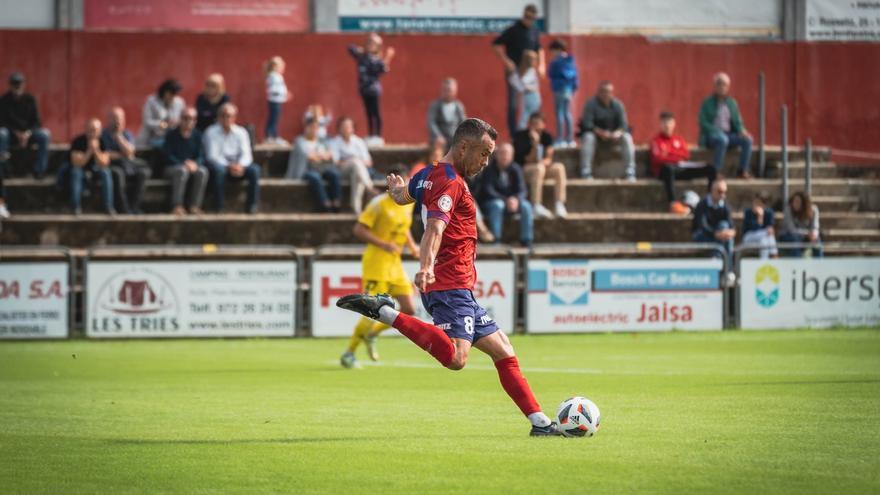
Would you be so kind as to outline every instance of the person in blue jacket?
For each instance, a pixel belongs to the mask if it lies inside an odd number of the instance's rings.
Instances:
[[[556,39],[549,45],[549,52],[552,59],[548,72],[554,96],[555,110],[557,126],[557,146],[575,146],[574,139],[573,121],[570,106],[573,93],[578,89],[579,82],[577,70],[573,56],[567,52],[566,44],[561,39]]]

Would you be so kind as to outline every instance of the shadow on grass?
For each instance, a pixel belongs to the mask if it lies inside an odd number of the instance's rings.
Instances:
[[[761,386],[768,385],[772,386],[799,385],[823,385],[846,384],[871,384],[880,383],[880,379],[862,379],[858,380],[813,380],[791,381],[778,381],[756,382],[715,383],[711,386]]]

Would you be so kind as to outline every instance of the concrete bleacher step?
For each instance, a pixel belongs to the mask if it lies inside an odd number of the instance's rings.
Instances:
[[[625,211],[634,212],[665,212],[667,205],[661,182],[645,178],[632,183],[617,179],[571,179],[567,189],[569,211],[577,212]],[[822,211],[880,211],[880,180],[852,179],[815,179],[813,183],[813,192]],[[57,190],[51,178],[39,179],[7,179],[7,201],[14,213],[69,213],[67,190]],[[271,213],[314,212],[316,207],[304,182],[282,179],[262,179],[260,211]],[[749,206],[755,192],[762,191],[770,196],[774,207],[781,207],[781,179],[759,179],[749,180],[729,179],[728,200],[734,211]],[[164,213],[170,210],[170,183],[162,178],[148,181],[143,207],[147,213]],[[242,184],[228,186],[225,193],[227,210],[232,212],[243,211],[246,193]],[[706,182],[700,181],[680,181],[676,185],[678,193],[691,189],[701,195],[706,193]],[[92,187],[92,195],[83,203],[84,211],[99,211],[99,187]],[[553,186],[549,184],[544,187],[544,204],[552,208]],[[802,190],[803,183],[790,183],[791,191]],[[343,187],[343,203],[348,206],[348,186]],[[205,203],[206,208],[213,206],[213,199],[209,191]],[[384,185],[380,182],[376,182],[377,188]]]
[[[72,215],[38,215],[18,214],[3,222],[0,243],[10,245],[62,245],[72,247],[115,244],[280,244],[311,247],[323,244],[356,242],[351,230],[356,218],[353,214],[265,214],[249,215],[228,213],[178,218],[168,214],[139,216],[88,214],[77,217]],[[684,241],[690,238],[691,218],[664,213],[573,213],[565,220],[538,220],[535,224],[535,240],[545,243],[578,242],[665,242]],[[842,230],[851,231],[880,231],[880,213],[829,212],[822,215],[822,231],[832,233]],[[505,241],[512,242],[517,239],[517,226],[510,219],[505,229]],[[742,221],[742,213],[735,213],[734,218],[739,226]],[[782,216],[777,213],[776,228],[781,228]]]
[[[814,161],[811,165],[811,176],[814,178],[831,178],[840,176],[838,166],[830,162],[818,162]],[[788,163],[789,179],[803,179],[806,175],[806,163],[803,161],[791,161]],[[768,176],[775,178],[781,178],[783,173],[782,170],[782,163],[777,161],[769,163],[767,168]]]
[[[880,242],[880,229],[830,229],[824,233],[825,241],[848,242]]]
[[[811,199],[813,203],[819,207],[820,212],[829,212],[836,211],[840,212],[845,211],[854,212],[859,210],[859,198],[856,196],[825,196],[813,195]]]
[[[426,148],[421,145],[388,145],[378,148],[371,148],[370,152],[377,170],[385,172],[391,167],[398,164],[410,165],[422,159],[426,154]],[[266,145],[261,144],[254,147],[254,160],[261,165],[264,177],[284,177],[290,150],[290,146]],[[594,170],[595,178],[619,177],[623,176],[623,163],[613,149],[600,147],[597,153]],[[36,155],[35,150],[17,150],[13,153],[7,172],[9,177],[23,177],[31,175],[31,167]],[[577,177],[579,173],[579,149],[575,148],[556,149],[556,157],[565,164],[570,177]],[[50,175],[55,174],[63,162],[67,160],[68,144],[51,144],[48,171]],[[137,155],[154,165],[155,176],[159,177],[162,159],[155,150],[144,148],[137,151]],[[639,176],[647,176],[648,148],[644,145],[637,145],[636,150],[637,171]],[[738,157],[737,153],[728,153],[725,161],[724,172],[730,176],[734,175]],[[711,158],[708,150],[691,147],[691,160],[709,162]],[[830,148],[815,147],[813,151],[814,160],[818,162],[830,160],[831,152]],[[781,157],[781,149],[777,146],[767,146],[765,149],[767,162],[779,161]],[[788,154],[791,161],[803,160],[804,156],[802,149],[798,147],[789,147]],[[752,154],[752,165],[754,170],[757,163],[757,153]]]

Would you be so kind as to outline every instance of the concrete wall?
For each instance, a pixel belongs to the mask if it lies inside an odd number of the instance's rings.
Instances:
[[[111,105],[121,104],[129,114],[130,127],[138,128],[143,101],[165,77],[176,77],[184,84],[184,98],[193,103],[206,75],[217,70],[225,75],[230,96],[240,106],[241,120],[257,123],[261,133],[266,114],[262,61],[278,53],[289,62],[286,77],[294,100],[284,107],[282,134],[289,138],[300,130],[300,118],[307,104],[317,101],[331,108],[335,115],[352,114],[362,130],[366,126],[361,103],[356,91],[355,66],[344,47],[362,40],[360,35],[285,34],[105,33],[73,31],[34,31],[0,30],[0,76],[19,69],[28,74],[30,90],[38,96],[45,122],[53,131],[55,141],[63,141],[79,131],[88,115],[104,115]],[[574,99],[575,116],[600,79],[612,79],[628,109],[637,142],[646,142],[655,131],[657,113],[664,108],[678,113],[681,131],[692,143],[697,137],[696,113],[701,100],[711,90],[711,75],[720,69],[729,72],[748,127],[757,131],[757,73],[764,70],[767,79],[768,143],[779,142],[779,104],[790,105],[792,142],[801,142],[809,135],[815,144],[880,152],[880,140],[876,140],[876,125],[880,120],[880,66],[869,62],[880,58],[880,44],[759,42],[730,44],[650,41],[642,37],[566,36],[578,61],[583,86]],[[460,80],[461,96],[469,112],[504,128],[505,92],[502,72],[490,48],[491,36],[388,35],[385,43],[399,49],[390,73],[384,77],[383,115],[386,121],[386,140],[393,142],[420,142],[425,140],[424,113],[442,78],[450,75]],[[552,96],[546,83],[543,88],[544,112],[552,114]]]

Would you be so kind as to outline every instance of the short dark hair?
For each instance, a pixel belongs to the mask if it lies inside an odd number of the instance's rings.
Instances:
[[[754,199],[761,201],[764,205],[768,205],[770,201],[770,197],[769,196],[766,192],[762,191],[759,191],[754,194]]]
[[[343,115],[338,118],[338,119],[336,123],[336,128],[337,132],[341,127],[344,122],[348,120],[351,120],[353,125],[354,125],[354,120],[351,116]]]
[[[598,86],[600,89],[607,86],[613,85],[613,84],[610,80],[604,79],[606,80],[601,80]]]
[[[468,118],[460,123],[456,129],[452,139],[451,145],[454,146],[464,140],[470,140],[472,141],[481,140],[484,134],[488,134],[493,141],[497,140],[498,133],[489,123],[477,118]]]
[[[528,121],[529,120],[530,121],[538,119],[543,120],[545,120],[545,117],[543,113],[539,111],[536,111],[529,115]]]
[[[675,117],[675,116],[671,111],[665,110],[659,114],[660,121],[664,121],[676,118]]]
[[[556,38],[550,43],[549,48],[551,50],[567,51],[567,47],[566,43],[562,40],[558,38]]]
[[[523,12],[525,13],[527,12],[531,13],[536,14],[538,13],[538,9],[536,5],[534,4],[529,4],[527,5],[526,5]]]
[[[157,91],[157,95],[161,98],[167,91],[175,95],[181,91],[182,87],[180,83],[175,79],[167,79],[161,83]]]

